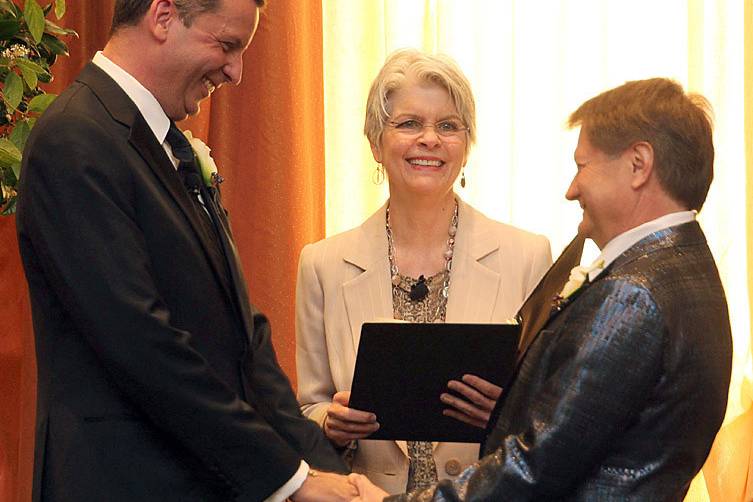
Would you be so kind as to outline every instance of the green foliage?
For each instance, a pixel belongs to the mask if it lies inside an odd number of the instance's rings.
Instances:
[[[17,193],[17,184],[20,173],[23,148],[36,119],[52,102],[56,96],[43,90],[40,85],[52,81],[50,69],[59,55],[68,55],[68,47],[59,37],[77,36],[75,31],[61,27],[49,18],[60,20],[66,12],[66,0],[0,0],[0,93],[0,214],[7,215],[14,213]]]

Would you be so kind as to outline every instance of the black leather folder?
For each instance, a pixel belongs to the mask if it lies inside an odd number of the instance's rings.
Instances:
[[[485,431],[441,414],[446,407],[440,400],[440,393],[448,392],[447,383],[450,379],[460,380],[465,373],[474,374],[503,387],[510,376],[515,362],[519,336],[519,326],[514,324],[393,323],[365,323],[362,328],[351,391],[349,407],[375,413],[381,428],[368,439],[462,442],[481,442]]]

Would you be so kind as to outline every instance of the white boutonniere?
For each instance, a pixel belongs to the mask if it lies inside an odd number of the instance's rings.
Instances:
[[[186,130],[184,133],[190,144],[195,154],[204,184],[208,187],[215,187],[224,181],[223,177],[219,175],[215,160],[210,156],[211,149],[201,139],[194,137],[190,130]]]
[[[560,303],[571,296],[582,287],[591,272],[603,270],[604,260],[600,259],[589,266],[577,266],[572,269],[568,280],[559,294],[556,298],[555,301]]]

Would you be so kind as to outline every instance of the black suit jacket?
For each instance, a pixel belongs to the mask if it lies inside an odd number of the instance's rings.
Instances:
[[[444,480],[438,488],[389,500],[424,501],[435,499],[454,501],[507,501],[567,500],[588,501],[682,501],[694,475],[701,469],[724,417],[731,369],[731,335],[726,301],[714,261],[698,223],[692,222],[652,233],[623,253],[592,282],[573,294],[559,311],[555,311],[530,344],[511,383],[503,395],[499,415],[489,437],[480,463],[461,477],[457,487]]]
[[[263,500],[292,476],[302,458],[317,468],[344,471],[343,465],[314,423],[302,417],[289,383],[275,359],[267,319],[245,300],[245,285],[226,272],[227,263],[212,257],[210,235],[202,231],[198,215],[165,152],[130,99],[113,80],[91,63],[40,119],[27,142],[20,184],[17,221],[20,249],[30,289],[38,365],[38,403],[33,493],[35,500]]]

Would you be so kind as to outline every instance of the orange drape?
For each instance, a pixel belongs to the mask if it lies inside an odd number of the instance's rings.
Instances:
[[[297,256],[303,244],[324,237],[324,167],[321,2],[313,0],[275,0],[265,9],[258,32],[244,59],[244,76],[239,88],[228,87],[218,90],[197,116],[181,124],[207,141],[226,181],[222,186],[253,302],[271,318],[274,341],[281,365],[294,381],[294,293]],[[0,218],[0,384],[0,501],[29,501],[31,493],[36,370],[34,365],[33,340],[28,295],[17,246],[14,218]],[[114,0],[68,1],[68,11],[62,24],[79,32],[79,39],[68,39],[71,55],[60,59],[53,68],[55,79],[50,90],[57,93],[74,79],[79,70],[107,40]]]

